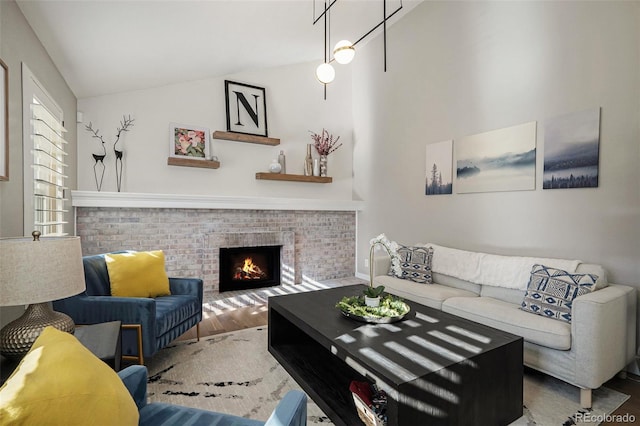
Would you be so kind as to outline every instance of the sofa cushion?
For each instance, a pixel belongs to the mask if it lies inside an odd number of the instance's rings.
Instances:
[[[51,327],[46,327],[6,383],[0,389],[0,422],[4,425],[14,424],[39,425],[90,425],[99,423],[105,425],[137,425],[139,416],[137,407],[131,395],[117,374],[106,364],[95,356],[72,335]]]
[[[601,265],[595,264],[581,263],[576,270],[576,273],[581,274],[589,274],[596,275],[598,278],[596,282],[594,291],[604,288],[608,286],[608,279],[606,271]]]
[[[451,276],[435,272],[432,272],[432,279],[433,283],[435,283],[468,291],[478,295],[481,293],[481,285],[473,283]]]
[[[132,252],[117,254],[110,253],[105,255],[105,259],[109,275],[111,291],[112,296],[131,297],[155,297],[169,295],[170,293],[169,280],[165,270],[165,260],[163,251],[159,250],[157,251],[141,252]]]
[[[386,291],[402,298],[408,299],[436,309],[441,309],[444,300],[453,297],[463,297],[476,298],[477,294],[465,290],[437,284],[421,285],[411,281],[388,276],[377,276],[374,281],[376,285],[384,285]]]
[[[390,268],[389,275],[394,274],[397,278],[406,279],[419,283],[425,283],[430,284],[432,281],[431,266],[433,254],[433,249],[430,247],[410,247],[400,245],[396,252],[400,264],[401,274],[396,273]]]
[[[202,307],[197,297],[189,295],[170,295],[156,298],[156,313],[155,330],[156,336],[161,336],[175,327],[193,317],[196,317],[201,311]]]
[[[488,297],[453,297],[444,301],[442,305],[443,311],[492,327],[523,337],[527,341],[554,349],[567,350],[571,349],[571,325],[567,323],[558,321],[544,317],[530,314],[519,309],[519,305]]]
[[[525,290],[503,288],[491,286],[482,286],[480,294],[483,297],[489,297],[520,305],[526,292]]]
[[[575,298],[593,291],[598,277],[591,274],[572,274],[566,271],[536,264],[532,269],[528,287],[521,305],[521,310],[563,321],[571,322],[572,305]]]

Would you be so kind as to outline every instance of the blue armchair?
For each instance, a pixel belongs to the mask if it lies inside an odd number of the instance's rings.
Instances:
[[[118,297],[111,296],[109,276],[104,256],[104,254],[83,257],[83,262],[86,285],[86,290],[81,294],[53,302],[54,310],[68,314],[78,324],[92,324],[110,321],[121,321],[123,325],[133,325],[134,329],[124,326],[122,333],[122,357],[137,358],[143,364],[143,357],[149,357],[194,326],[198,326],[202,318],[203,284],[201,279],[185,278],[169,278],[171,295],[154,298]],[[141,338],[142,354],[138,351]],[[196,332],[199,339],[199,326]]]
[[[131,394],[138,408],[140,415],[139,426],[187,425],[194,426],[202,425],[231,426],[307,426],[307,396],[302,392],[293,390],[288,392],[276,407],[266,422],[198,409],[163,403],[147,403],[147,367],[134,365],[127,368],[118,373],[121,379]]]

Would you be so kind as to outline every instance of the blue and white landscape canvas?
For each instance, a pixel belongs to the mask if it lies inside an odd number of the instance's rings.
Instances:
[[[426,166],[425,189],[425,195],[429,195],[452,194],[452,170],[453,140],[440,142],[426,145]]]
[[[598,187],[599,163],[600,107],[592,109],[563,115],[549,120],[545,127],[544,160],[543,189]]]
[[[455,145],[456,169],[456,192],[460,193],[535,190],[536,136],[536,121],[465,137],[457,141]]]

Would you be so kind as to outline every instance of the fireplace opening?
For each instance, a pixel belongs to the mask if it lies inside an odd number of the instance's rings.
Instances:
[[[280,285],[280,256],[281,246],[262,246],[258,247],[220,248],[220,273],[219,292],[260,288]]]

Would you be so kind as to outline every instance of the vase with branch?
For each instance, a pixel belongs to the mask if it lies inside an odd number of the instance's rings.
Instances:
[[[129,131],[129,128],[133,126],[134,119],[123,115],[120,125],[116,131],[116,138],[113,146],[113,150],[116,158],[115,162],[117,191],[121,191],[123,165],[123,151],[117,149],[117,145],[123,132]],[[107,154],[105,146],[105,140],[99,133],[99,129],[94,129],[91,122],[84,128],[92,134],[92,137],[100,140],[103,148],[103,154],[92,154],[95,162],[94,167],[94,174],[97,190],[100,191],[102,186],[105,168],[104,161]],[[100,174],[100,179],[98,179],[98,174]]]
[[[310,131],[312,140],[314,141],[314,145],[316,150],[320,156],[320,176],[327,177],[327,156],[342,146],[342,143],[337,144],[341,136],[335,137],[324,128],[320,134]]]
[[[384,233],[370,240],[369,267],[369,285],[364,292],[366,306],[378,306],[380,301],[380,297],[384,291],[385,287],[381,285],[374,288],[374,276],[375,272],[374,261],[374,255],[376,247],[380,246],[385,249],[391,260],[391,266],[394,271],[395,272],[400,270],[400,262],[397,254],[398,244],[389,240]]]

